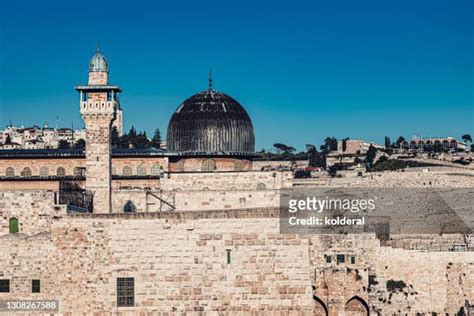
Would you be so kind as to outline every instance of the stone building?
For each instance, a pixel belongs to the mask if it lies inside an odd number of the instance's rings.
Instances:
[[[144,315],[153,314],[335,315],[467,315],[473,311],[474,293],[474,255],[471,236],[458,234],[403,236],[382,240],[372,233],[348,234],[287,234],[280,230],[280,197],[297,186],[360,187],[455,187],[474,188],[473,170],[442,170],[438,173],[417,171],[376,174],[355,179],[318,179],[325,183],[298,181],[288,171],[251,171],[254,140],[252,125],[244,110],[231,98],[210,89],[185,101],[172,120],[169,141],[170,150],[111,150],[109,133],[118,108],[113,96],[110,102],[108,95],[119,92],[118,87],[108,85],[106,60],[99,53],[92,59],[89,85],[77,87],[81,94],[81,113],[86,123],[86,150],[13,150],[0,156],[0,257],[6,260],[0,260],[0,300],[58,300],[58,309],[44,313],[67,315],[85,314]],[[89,194],[93,192],[93,212],[79,205]],[[64,189],[63,184],[71,182],[76,186]]]
[[[405,149],[409,149],[421,151],[432,151],[438,147],[444,150],[456,150],[457,148],[468,151],[469,150],[465,142],[457,140],[453,137],[438,137],[436,138],[414,138],[409,142],[405,140],[399,144],[400,148]]]
[[[85,130],[83,129],[74,130],[71,128],[51,128],[46,124],[42,127],[35,126],[29,127],[8,126],[2,131],[0,131],[0,150],[17,149],[55,149],[59,147],[59,142],[63,140],[68,142],[70,145],[74,146],[77,141],[81,139],[85,140]],[[11,145],[15,143],[15,147]]]
[[[383,149],[384,147],[383,146],[376,143],[366,141],[357,139],[348,139],[344,140],[339,140],[337,144],[337,153],[339,154],[358,155],[365,155],[367,152],[370,146],[372,146],[376,148],[377,149]]]

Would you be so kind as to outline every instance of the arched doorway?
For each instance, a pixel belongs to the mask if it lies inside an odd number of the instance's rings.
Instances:
[[[369,316],[369,307],[367,303],[363,299],[358,296],[355,296],[348,300],[345,306],[345,315],[350,316]]]
[[[313,295],[314,303],[315,301],[314,315],[317,316],[328,316],[328,311],[326,306],[323,301],[319,298],[317,296]]]

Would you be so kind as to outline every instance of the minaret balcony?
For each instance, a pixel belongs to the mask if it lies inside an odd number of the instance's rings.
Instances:
[[[82,101],[80,104],[80,110],[81,114],[110,114],[115,112],[117,105],[117,101]]]

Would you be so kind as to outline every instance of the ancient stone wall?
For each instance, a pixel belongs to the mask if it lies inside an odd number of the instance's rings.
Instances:
[[[443,168],[413,168],[406,171],[376,172],[365,173],[363,177],[339,178],[324,177],[308,179],[294,179],[293,184],[299,186],[326,186],[349,187],[384,187],[389,188],[418,187],[422,188],[433,187],[450,187],[455,188],[474,187],[474,171],[451,168],[447,169]]]
[[[9,235],[9,225],[10,219],[14,218],[18,219],[19,236],[31,236],[50,231],[50,227],[53,217],[63,215],[65,211],[65,206],[55,205],[55,191],[41,191],[0,191],[0,235]]]
[[[237,171],[252,170],[252,163],[251,159],[245,159],[230,157],[174,157],[170,159],[169,168],[169,172],[190,172],[213,171]],[[209,166],[214,167],[210,169]]]
[[[166,172],[168,169],[168,159],[165,157],[114,157],[112,160],[112,175],[159,175],[161,171]]]
[[[224,190],[165,191],[159,190],[125,190],[116,190],[112,191],[113,213],[132,212],[152,212],[169,211],[173,208],[177,211],[191,211],[225,209],[242,209],[255,208],[278,207],[280,199],[280,190],[236,190],[232,191]]]
[[[291,187],[292,172],[251,171],[246,172],[194,173],[175,173],[169,174],[169,176],[162,180],[162,188],[165,190],[201,190],[205,189],[214,190],[234,190],[279,189],[283,187]]]
[[[35,217],[20,219],[36,228],[22,227],[23,234],[8,234],[2,221],[0,257],[12,259],[0,261],[0,278],[11,279],[11,293],[0,293],[0,299],[48,298],[60,300],[61,312],[130,312],[245,312],[298,311],[302,314],[328,310],[330,315],[354,315],[368,307],[372,313],[379,312],[383,315],[424,313],[455,314],[466,302],[474,302],[474,252],[431,252],[383,247],[374,235],[292,235],[279,233],[279,210],[272,208],[187,212],[66,215],[64,210],[56,210],[51,201],[53,193],[30,192],[22,193],[3,192],[2,212],[13,210],[19,217],[32,203]],[[135,281],[135,307],[117,307],[116,282],[118,277],[133,277]],[[31,279],[41,279],[42,291],[37,295],[31,293]],[[47,224],[35,224],[43,211],[47,213]]]
[[[7,168],[13,168],[15,176],[22,176],[22,172],[25,168],[29,168],[31,172],[31,176],[54,176],[61,175],[72,176],[76,174],[78,168],[85,168],[85,158],[77,157],[50,157],[52,158],[32,159],[0,159],[0,176],[7,176]],[[112,174],[115,175],[158,175],[161,167],[167,172],[168,165],[166,157],[112,157]],[[59,169],[63,169],[64,171],[57,172]]]
[[[233,209],[262,208],[273,207],[278,207],[280,200],[280,190],[235,190],[231,191],[225,190],[207,190],[203,191],[177,191],[175,195],[175,203],[177,211],[200,210],[211,210],[222,209],[220,210]]]
[[[252,169],[256,171],[266,169],[266,170],[270,170],[271,169],[276,170],[279,168],[291,168],[289,167],[294,166],[297,168],[303,168],[308,167],[308,160],[299,160],[293,161],[279,160],[275,161],[267,160],[257,160],[252,162]]]

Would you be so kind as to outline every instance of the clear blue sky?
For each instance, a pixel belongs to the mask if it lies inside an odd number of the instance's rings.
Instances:
[[[255,127],[257,148],[270,148],[274,142],[286,143],[300,149],[307,143],[319,144],[327,136],[360,138],[382,142],[385,135],[395,138],[402,134],[409,139],[413,134],[460,137],[464,133],[474,133],[474,1],[450,0],[410,0],[238,1],[71,1],[1,0],[0,5],[0,127],[8,124],[41,125],[47,122],[54,127],[57,115],[61,126],[83,126],[79,113],[78,98],[74,85],[86,82],[88,62],[94,53],[97,41],[109,62],[111,82],[121,86],[125,128],[135,127],[150,134],[158,127],[166,134],[167,123],[173,112],[184,99],[206,88],[208,68],[212,68],[214,75],[214,87],[236,98],[249,112]]]

